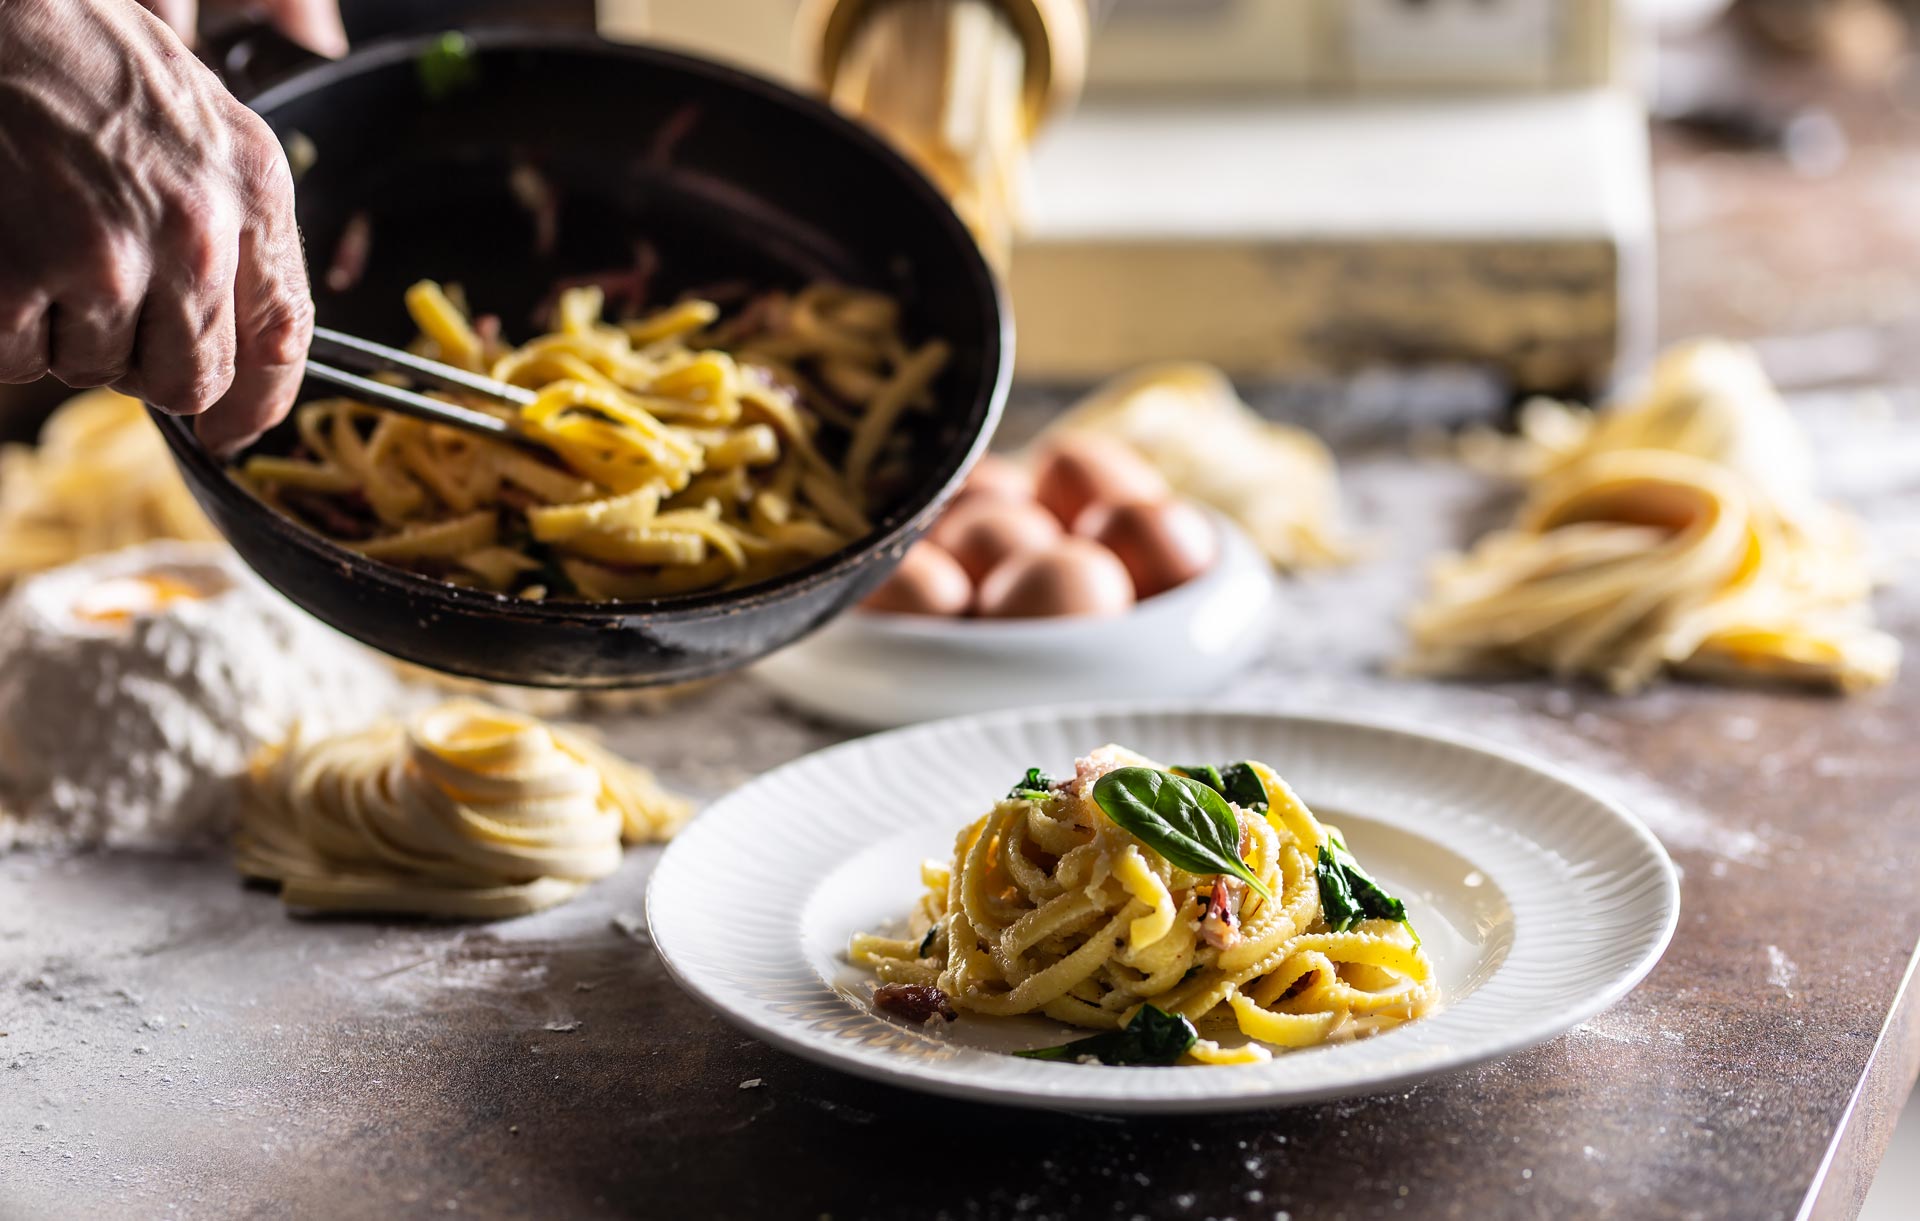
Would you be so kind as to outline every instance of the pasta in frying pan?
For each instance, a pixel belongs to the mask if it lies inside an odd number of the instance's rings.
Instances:
[[[266,501],[367,556],[466,585],[533,598],[640,599],[751,584],[839,550],[864,535],[905,476],[907,413],[931,406],[930,388],[948,356],[940,340],[909,348],[899,336],[897,304],[880,294],[828,285],[761,297],[728,319],[710,302],[689,299],[647,316],[615,324],[602,320],[603,292],[594,286],[569,289],[558,296],[554,331],[515,348],[501,342],[494,322],[474,323],[452,293],[423,281],[406,294],[424,355],[539,392],[536,400],[513,414],[519,428],[557,456],[552,463],[517,447],[400,416],[343,397],[308,403],[297,410],[298,448],[288,457],[257,455],[244,462],[243,477]],[[502,414],[511,410],[477,401],[468,405]]]

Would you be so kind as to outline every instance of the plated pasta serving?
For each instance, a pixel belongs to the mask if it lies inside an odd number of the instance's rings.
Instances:
[[[925,887],[906,937],[856,934],[848,956],[879,979],[875,1006],[918,1023],[940,1016],[1040,1014],[1100,1034],[1015,1055],[1113,1065],[1228,1064],[1269,1060],[1273,1052],[1373,1034],[1418,1018],[1438,999],[1433,972],[1402,901],[1388,893],[1353,857],[1337,829],[1322,823],[1274,771],[1259,761],[1165,767],[1111,744],[1079,760],[1073,777],[1056,781],[1031,768],[989,812],[960,831],[951,860],[923,866]],[[1230,1045],[1206,1034],[1241,1036]]]
[[[1617,1001],[1656,961],[1678,919],[1678,876],[1656,839],[1626,811],[1571,778],[1513,752],[1405,727],[1344,718],[1215,709],[1054,706],[955,718],[859,738],[774,768],[712,804],[671,842],[647,882],[648,929],[674,979],[737,1025],[788,1052],[876,1080],[985,1102],[1107,1112],[1244,1111],[1398,1088],[1549,1040]]]
[[[365,556],[458,584],[531,599],[635,600],[748,586],[837,551],[869,533],[874,517],[904,488],[912,442],[909,414],[926,408],[949,349],[937,339],[911,346],[901,337],[898,304],[880,293],[826,284],[761,295],[728,316],[709,300],[687,299],[643,317],[607,322],[602,289],[576,286],[558,294],[551,332],[516,347],[501,339],[497,317],[472,318],[457,292],[423,280],[408,291],[405,303],[420,332],[416,353],[537,392],[536,400],[517,410],[475,400],[465,405],[510,416],[519,431],[551,455],[393,414],[346,397],[312,401],[296,409],[297,445],[288,455],[254,454],[239,469],[245,484],[275,508]]]

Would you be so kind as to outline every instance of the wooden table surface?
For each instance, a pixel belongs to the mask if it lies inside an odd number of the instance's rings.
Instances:
[[[1499,519],[1502,494],[1463,472],[1391,444],[1343,452],[1352,513],[1376,549],[1364,567],[1291,584],[1268,658],[1229,694],[1239,704],[1388,714],[1528,749],[1613,792],[1648,820],[1684,871],[1680,925],[1669,952],[1643,985],[1608,1013],[1531,1052],[1386,1096],[1233,1118],[1126,1119],[1000,1110],[918,1096],[811,1066],[741,1036],[673,986],[638,923],[652,849],[567,908],[489,927],[293,920],[217,860],[0,858],[0,1216],[662,1215],[682,1209],[713,1217],[1774,1217],[1851,1215],[1864,1194],[1920,1059],[1920,1018],[1908,982],[1920,931],[1919,664],[1890,689],[1852,700],[1674,685],[1629,700],[1535,684],[1407,684],[1379,676],[1424,558]],[[1770,354],[1810,383],[1884,381],[1915,374],[1900,342],[1915,315],[1888,310],[1920,263],[1909,199],[1916,143],[1899,133],[1861,147],[1836,181],[1789,183],[1777,163],[1662,140],[1660,172],[1669,335],[1712,329],[1768,338]],[[744,676],[717,683],[660,712],[610,718],[614,743],[701,796],[844,735],[786,712]],[[1820,439],[1828,485],[1862,509],[1882,549],[1908,558],[1920,533],[1920,400],[1897,393],[1810,395],[1795,404]],[[1920,598],[1909,579],[1880,598],[1882,619],[1911,646],[1920,640]],[[1799,192],[1802,230],[1756,182]],[[1893,232],[1876,256],[1858,245],[1868,225]],[[1844,302],[1873,285],[1871,310]]]

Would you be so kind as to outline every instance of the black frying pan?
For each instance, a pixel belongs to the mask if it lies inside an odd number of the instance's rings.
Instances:
[[[321,323],[388,343],[405,343],[411,332],[401,293],[422,276],[463,283],[476,309],[500,313],[511,337],[533,334],[531,314],[559,277],[628,264],[643,239],[659,254],[650,300],[727,280],[788,287],[821,277],[882,289],[902,300],[908,338],[945,337],[955,354],[936,387],[937,415],[916,435],[916,484],[864,541],[810,566],[741,591],[619,604],[534,603],[448,585],[365,559],[262,507],[195,441],[186,422],[161,416],[161,428],[195,497],[248,564],[301,607],[377,649],[436,669],[495,681],[588,688],[672,683],[737,668],[809,632],[871,590],[929,524],[985,445],[1007,393],[1012,329],[995,281],[962,223],[925,179],[875,136],[812,99],[738,71],[658,49],[615,45],[578,33],[522,30],[474,33],[473,83],[435,101],[423,87],[418,62],[434,39],[386,40],[303,72],[263,92],[252,103],[286,142],[297,130],[319,153],[299,185],[297,209],[317,279],[353,213],[371,217],[372,243],[364,277],[345,292],[315,285]],[[561,196],[557,244],[540,254],[531,216],[511,195],[508,173],[517,159],[532,162]],[[268,452],[291,445],[289,426],[261,442]]]

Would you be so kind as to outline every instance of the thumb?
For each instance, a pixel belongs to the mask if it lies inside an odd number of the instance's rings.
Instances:
[[[260,7],[274,27],[293,41],[318,54],[331,58],[338,58],[348,50],[348,43],[337,0],[263,0]],[[167,3],[191,3],[193,0],[166,0]]]

